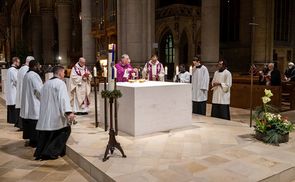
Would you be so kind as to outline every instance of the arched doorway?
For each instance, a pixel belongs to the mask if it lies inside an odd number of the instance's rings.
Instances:
[[[185,31],[183,31],[181,35],[179,47],[179,64],[183,64],[187,65],[188,63],[188,40],[187,35]]]
[[[167,31],[162,38],[160,42],[159,53],[159,58],[163,65],[168,67],[168,72],[167,79],[172,79],[174,74],[174,66],[175,54],[175,50],[173,36],[171,31]]]

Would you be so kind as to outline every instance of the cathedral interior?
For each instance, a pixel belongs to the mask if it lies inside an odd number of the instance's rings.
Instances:
[[[130,0],[120,1],[112,0],[0,0],[0,46],[1,64],[5,64],[14,56],[19,56],[22,60],[28,55],[32,55],[43,64],[54,64],[59,63],[65,66],[69,66],[81,56],[85,57],[90,65],[107,56],[107,44],[112,43],[117,43],[117,55],[125,53],[130,55],[133,64],[140,65],[147,61],[153,53],[158,54],[162,63],[170,68],[169,74],[173,74],[175,66],[181,64],[191,64],[193,56],[202,55],[202,61],[214,70],[215,63],[221,58],[226,59],[232,72],[241,73],[247,73],[250,67],[251,61],[259,65],[270,62],[277,62],[279,68],[282,72],[286,67],[288,62],[293,61],[295,42],[294,30],[295,26],[294,11],[295,3],[291,0],[210,0],[202,2],[201,0],[175,0],[171,1],[157,0],[144,0],[140,1]]]

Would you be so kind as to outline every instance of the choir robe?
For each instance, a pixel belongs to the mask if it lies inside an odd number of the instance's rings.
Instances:
[[[129,64],[124,65],[120,62],[115,65],[115,66],[117,70],[117,82],[127,82],[129,78],[130,80],[132,76],[131,73],[135,73],[132,66]]]
[[[71,113],[72,111],[66,85],[60,78],[53,77],[45,83],[41,91],[40,110],[40,116],[36,128],[39,134],[39,138],[36,150],[34,156],[38,159],[54,159],[65,154],[66,144],[71,132],[71,129],[68,123],[66,116],[67,113]]]
[[[17,78],[18,82],[17,80],[16,95],[16,107],[15,105],[17,112],[17,118],[18,116],[16,126],[17,127],[21,129],[23,128],[22,120],[20,116],[19,117],[20,113],[21,102],[22,90],[23,80],[25,75],[29,69],[30,68],[26,65],[23,65],[19,70],[17,76]]]
[[[32,146],[36,146],[37,142],[37,138],[36,125],[39,118],[40,104],[40,92],[43,85],[42,81],[40,77],[36,72],[32,71],[29,70],[25,75],[23,80],[22,91],[21,101],[20,116],[22,117],[23,121],[23,138],[26,139],[30,139],[30,145]]]
[[[6,92],[5,90],[6,96],[7,114],[7,122],[13,124],[15,124],[17,119],[17,113],[15,108],[16,100],[16,92],[17,80],[17,76],[18,70],[13,66],[9,68],[7,72],[7,76],[6,85],[5,84]]]
[[[190,83],[191,79],[190,81],[191,77],[191,75],[188,71],[184,71],[186,72],[180,73],[177,75],[175,75],[174,80],[174,82],[186,83]]]
[[[73,111],[76,113],[86,113],[88,112],[90,103],[89,98],[91,90],[91,80],[92,76],[88,70],[86,66],[81,67],[77,62],[76,64],[72,69],[70,77],[70,84],[71,104],[73,107]],[[88,78],[84,78],[84,80],[82,76],[86,73],[90,74]]]
[[[193,113],[196,114],[206,115],[206,104],[208,96],[209,83],[210,79],[208,69],[203,65],[199,65],[201,66],[196,67],[193,69],[192,78],[192,93],[193,109]]]
[[[211,116],[214,117],[230,120],[230,112],[229,108],[230,102],[230,89],[232,85],[232,76],[230,72],[226,69],[221,72],[222,71],[216,71],[213,78],[212,83],[217,82],[221,83],[221,85],[220,86],[216,86],[212,88],[213,92],[212,103],[212,107]]]
[[[165,72],[164,69],[163,65],[158,61],[154,64],[150,61],[147,63],[146,63],[143,69],[142,74],[143,78],[147,78],[150,81],[164,81]]]

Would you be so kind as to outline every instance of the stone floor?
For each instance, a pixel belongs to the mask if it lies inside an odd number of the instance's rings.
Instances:
[[[120,153],[116,150],[107,162],[102,162],[103,156],[108,139],[108,133],[101,128],[94,128],[94,111],[93,104],[88,116],[77,116],[78,124],[72,127],[72,133],[67,146],[67,157],[54,161],[40,162],[32,161],[33,150],[24,147],[19,135],[14,129],[3,121],[6,110],[0,105],[1,118],[0,157],[0,181],[12,181],[37,179],[41,181],[71,181],[91,181],[92,179],[70,161],[72,160],[98,181],[120,181],[124,182],[159,181],[175,181],[179,182],[200,181],[240,181],[279,181],[286,182],[295,180],[295,133],[291,133],[289,143],[280,145],[280,147],[263,144],[253,138],[253,128],[249,128],[249,110],[231,108],[231,116],[233,121],[227,121],[209,117],[193,115],[193,123],[190,127],[142,136],[136,138],[120,132],[117,139],[121,144],[128,158],[121,158]],[[295,115],[293,111],[286,114],[291,118]],[[208,113],[210,113],[210,105],[208,105]]]
[[[280,145],[280,147],[268,145],[262,143],[253,138],[253,128],[249,128],[249,111],[241,109],[231,108],[231,114],[233,121],[227,121],[209,117],[205,117],[193,115],[193,123],[191,127],[163,132],[137,137],[132,137],[123,133],[119,133],[117,139],[121,144],[128,158],[121,158],[120,154],[117,150],[112,157],[106,162],[102,162],[103,156],[108,139],[108,133],[101,128],[94,128],[94,113],[92,107],[88,116],[81,116],[77,117],[78,124],[72,127],[72,134],[68,144],[68,154],[71,159],[76,162],[97,180],[106,181],[165,181],[256,181],[291,181],[295,179],[295,133],[291,133],[289,143]],[[287,113],[290,116],[294,115],[294,111]],[[208,113],[210,113],[210,105],[208,105]]]
[[[67,157],[60,158],[56,160],[44,161],[35,161],[33,157],[34,150],[29,147],[24,147],[24,140],[21,139],[21,132],[17,132],[15,128],[11,124],[7,124],[6,119],[6,109],[1,103],[0,106],[0,149],[0,182],[17,182],[15,181],[24,182],[79,182],[96,181],[87,174],[84,170],[80,168]]]

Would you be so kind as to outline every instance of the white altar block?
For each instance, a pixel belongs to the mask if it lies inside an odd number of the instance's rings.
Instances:
[[[121,91],[123,96],[118,99],[118,130],[134,136],[144,135],[162,131],[169,131],[169,130],[191,126],[192,122],[192,101],[191,84],[166,82],[156,82],[151,81],[143,83],[135,83],[121,82],[117,83],[117,89]],[[103,99],[100,99],[100,120],[104,123],[104,103]],[[103,89],[103,84],[99,87]],[[108,118],[109,120],[109,113]]]

